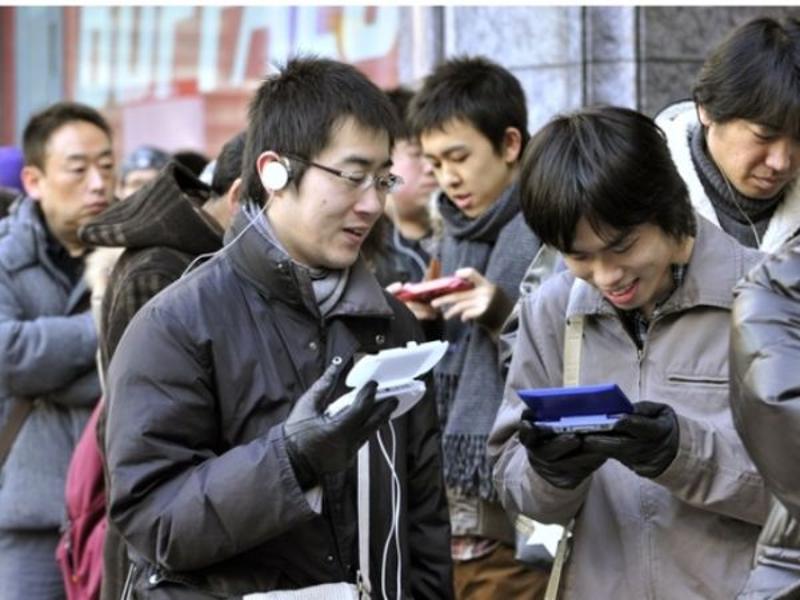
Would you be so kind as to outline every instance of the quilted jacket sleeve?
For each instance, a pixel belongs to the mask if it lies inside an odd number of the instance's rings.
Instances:
[[[135,315],[121,341],[109,368],[108,391],[107,457],[110,475],[110,516],[129,544],[148,560],[174,571],[186,571],[210,566],[240,554],[316,516],[307,501],[297,481],[287,455],[281,426],[276,425],[250,442],[220,452],[217,408],[210,374],[196,346],[188,343],[189,334],[151,303]]]
[[[731,398],[734,422],[747,450],[764,478],[767,485],[795,518],[800,518],[800,490],[797,485],[796,461],[800,454],[800,344],[800,237],[794,237],[778,252],[756,267],[738,286],[733,311],[733,325],[731,343]]]
[[[43,316],[32,319],[26,319],[13,282],[4,270],[0,270],[0,358],[0,386],[13,396],[40,396],[63,388],[93,368],[97,341],[96,329],[89,311],[69,316]]]
[[[512,516],[521,513],[542,523],[567,524],[577,513],[586,498],[591,476],[571,491],[554,486],[534,472],[528,461],[526,449],[519,442],[517,429],[524,406],[515,391],[526,388],[560,386],[562,381],[561,352],[564,326],[563,307],[566,301],[563,291],[547,285],[540,292],[523,297],[520,304],[518,334],[506,384],[503,402],[499,410],[489,441],[489,454],[494,463],[495,486],[505,508]]]

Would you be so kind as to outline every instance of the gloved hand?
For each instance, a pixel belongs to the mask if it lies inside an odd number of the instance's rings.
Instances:
[[[324,474],[343,470],[348,467],[358,450],[377,429],[386,423],[398,404],[397,398],[388,398],[375,402],[376,383],[372,380],[362,388],[351,405],[332,416],[325,415],[326,402],[325,397],[335,381],[337,368],[331,365],[324,373],[296,402],[283,426],[285,442],[289,458],[301,488],[305,490],[314,486]]]
[[[587,434],[584,439],[584,444],[587,449],[617,460],[641,476],[651,478],[658,477],[671,463],[677,454],[679,443],[679,430],[677,418],[674,411],[670,406],[655,402],[643,401],[634,404],[634,412],[619,419],[610,432]]]
[[[605,462],[606,456],[593,452],[587,452],[580,435],[565,433],[556,433],[549,429],[534,425],[534,413],[527,408],[523,413],[519,428],[519,440],[527,448],[528,459],[534,471],[554,486],[566,489],[574,489]]]

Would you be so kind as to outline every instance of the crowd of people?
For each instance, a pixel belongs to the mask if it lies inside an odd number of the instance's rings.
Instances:
[[[800,306],[800,21],[758,18],[735,29],[708,55],[687,100],[665,108],[655,119],[628,108],[598,105],[559,115],[530,135],[525,94],[515,75],[487,57],[454,57],[437,66],[416,89],[382,90],[351,65],[315,57],[293,57],[254,92],[247,121],[214,159],[142,145],[116,165],[111,126],[95,108],[65,100],[33,114],[24,128],[21,149],[0,148],[0,318],[0,600],[452,598],[457,600],[588,598],[800,598],[800,497],[792,465],[800,450],[800,402],[792,366],[800,351],[796,330]],[[442,358],[425,377],[420,401],[400,411],[397,395],[378,396],[379,381],[362,381],[343,410],[328,409],[353,386],[349,372],[362,356],[436,340],[448,343]],[[615,383],[632,405],[600,430],[553,429],[518,391]],[[405,284],[454,276],[463,286],[438,296],[404,297]],[[536,533],[552,523],[563,527],[557,551],[551,553]]]

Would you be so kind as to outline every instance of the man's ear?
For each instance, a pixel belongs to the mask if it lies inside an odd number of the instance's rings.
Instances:
[[[23,166],[21,173],[21,178],[24,189],[27,195],[32,199],[37,201],[41,199],[41,183],[44,175],[38,167],[30,165]]]
[[[281,157],[276,153],[272,151],[265,151],[259,155],[256,165],[262,185],[268,194],[282,190],[291,180],[291,172],[289,167]]]
[[[518,128],[512,127],[507,127],[504,133],[502,151],[503,159],[506,163],[511,164],[516,163],[520,156],[522,149],[522,135]]]
[[[229,189],[224,200],[227,211],[231,217],[237,213],[240,207],[241,183],[241,177],[234,180]]]
[[[702,125],[707,128],[712,124],[713,120],[706,110],[703,106],[698,104],[697,107],[697,112],[698,118]]]

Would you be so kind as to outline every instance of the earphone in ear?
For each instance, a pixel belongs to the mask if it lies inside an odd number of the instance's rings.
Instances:
[[[270,162],[266,165],[261,173],[261,180],[262,184],[267,191],[277,191],[283,189],[287,184],[291,177],[289,169],[281,160],[275,160]]]

